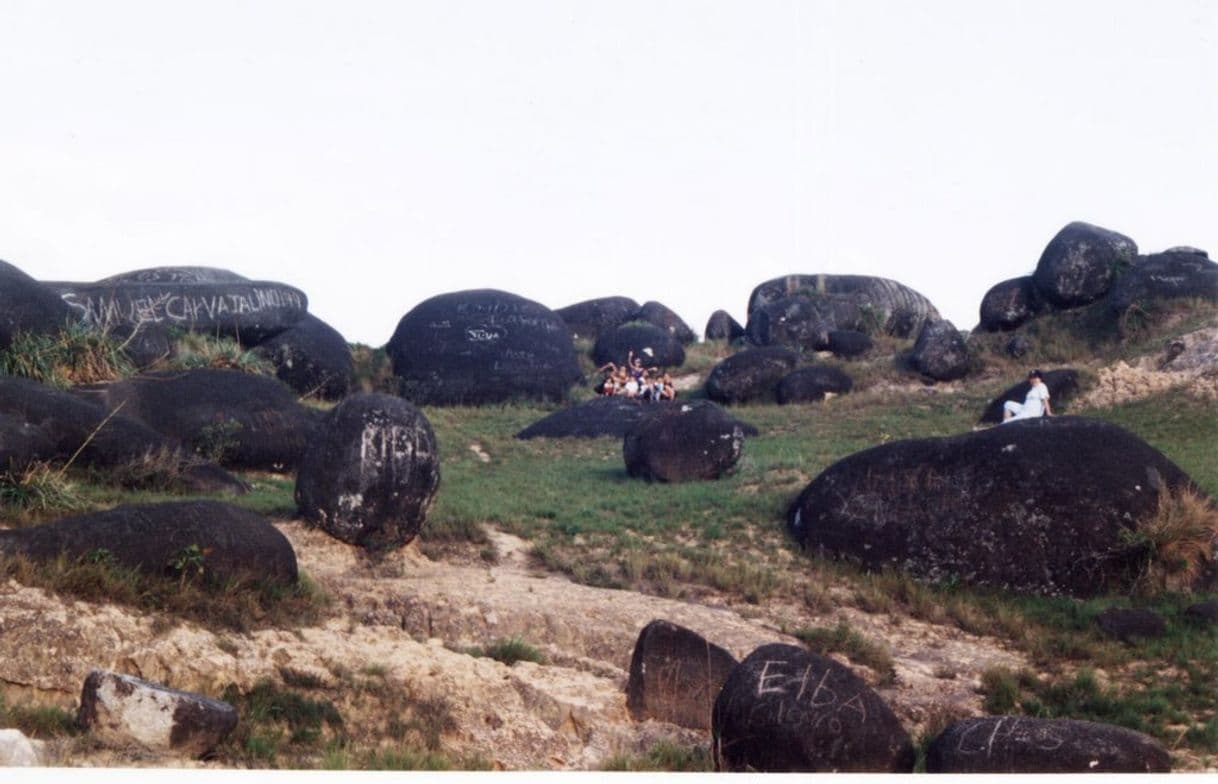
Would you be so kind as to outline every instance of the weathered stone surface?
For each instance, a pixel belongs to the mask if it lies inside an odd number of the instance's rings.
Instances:
[[[801,772],[862,772],[885,773],[912,772],[916,756],[911,739],[886,703],[858,676],[832,659],[790,645],[772,644],[757,648],[732,671],[714,704],[712,734],[712,750],[717,771]]]
[[[203,756],[220,744],[238,724],[237,710],[227,703],[199,695],[172,689],[131,676],[95,669],[88,674],[83,686],[77,720],[97,740],[110,747],[125,748],[134,745],[152,751],[167,752],[194,757]]]
[[[161,323],[191,331],[230,336],[247,345],[255,345],[293,325],[307,312],[307,296],[299,290],[281,283],[264,281],[190,282],[168,280],[164,281],[129,281],[88,283],[52,282],[45,284],[59,295],[81,320],[100,329],[110,330],[123,325],[134,327],[146,322]]]
[[[652,324],[666,331],[680,342],[684,346],[693,342],[698,338],[691,328],[672,310],[658,301],[648,301],[641,306],[631,319]]]
[[[827,349],[836,356],[842,358],[855,358],[866,354],[873,346],[873,340],[866,334],[857,330],[840,329],[828,331]]]
[[[745,434],[741,425],[718,406],[708,401],[651,406],[644,416],[630,428],[623,440],[623,456],[629,476],[668,482],[718,478],[733,469],[742,452]]]
[[[1031,349],[1031,344],[1027,337],[1020,334],[1016,334],[1004,345],[1003,349],[1006,354],[1012,358],[1019,359],[1026,355]]]
[[[1156,301],[1168,299],[1190,298],[1218,300],[1218,264],[1197,253],[1170,251],[1137,257],[1131,268],[1117,278],[1108,294],[1107,303],[1112,312],[1121,313],[1135,305],[1144,306]]]
[[[598,366],[611,362],[621,366],[626,363],[631,352],[640,359],[645,367],[678,367],[685,362],[685,351],[679,340],[665,330],[650,324],[632,322],[613,329],[600,335],[594,344],[592,356]]]
[[[775,385],[799,363],[799,355],[790,349],[774,346],[742,350],[719,362],[708,375],[706,383],[706,394],[710,399],[720,403],[730,404],[759,399],[773,399]]]
[[[636,642],[631,661],[627,686],[627,706],[634,720],[655,719],[695,729],[710,729],[712,711],[716,697],[737,661],[723,648],[710,642],[695,632],[664,620],[654,620],[642,629]]]
[[[1167,633],[1167,621],[1159,614],[1147,609],[1110,607],[1098,614],[1095,620],[1097,627],[1106,634],[1129,643],[1136,638],[1158,638]]]
[[[793,295],[764,303],[750,312],[745,333],[750,343],[757,346],[782,346],[809,352],[828,349],[828,334],[842,325],[858,323],[858,305],[846,298],[823,296],[815,298],[802,295]]]
[[[110,383],[76,387],[72,393],[112,411],[121,406],[122,414],[192,448],[198,454],[227,466],[279,470],[294,468],[311,442],[323,414],[299,403],[289,389],[278,380],[233,370],[204,368],[178,371],[157,371]]]
[[[587,438],[610,437],[623,438],[630,428],[652,408],[679,405],[683,402],[649,402],[617,396],[609,397],[599,397],[590,401],[557,411],[530,425],[516,434],[516,438],[525,440],[539,437],[552,438]],[[736,419],[746,436],[758,436],[758,428]]]
[[[965,339],[950,321],[926,322],[919,334],[914,346],[911,357],[914,368],[921,374],[937,381],[949,381],[958,379],[967,375],[969,368],[969,355]]]
[[[35,280],[16,267],[0,260],[0,350],[7,349],[16,333],[25,332],[46,334],[55,332],[76,319],[72,311],[53,290]]]
[[[10,470],[19,471],[35,461],[52,459],[56,453],[55,444],[44,430],[28,422],[23,418],[0,412],[0,473]]]
[[[1044,719],[1010,716],[992,716],[965,719],[949,726],[929,747],[927,753],[927,773],[1165,773],[1171,770],[1169,753],[1158,741],[1142,733],[1116,726],[1069,719]]]
[[[31,767],[36,767],[44,765],[43,741],[32,740],[16,729],[1,729],[0,734],[0,768]]]
[[[748,309],[751,321],[753,312],[763,306],[794,294],[803,294],[812,298],[838,298],[843,302],[852,304],[856,320],[852,322],[840,321],[834,328],[855,329],[866,332],[878,331],[898,337],[908,337],[917,334],[925,321],[939,319],[939,313],[925,296],[897,282],[872,276],[814,274],[810,275],[790,275],[770,280],[758,285],[750,295]]]
[[[416,306],[401,319],[386,348],[405,397],[419,405],[475,405],[521,399],[560,401],[581,377],[569,329],[558,315],[536,302],[502,291],[484,289],[449,293],[433,297]]]
[[[998,427],[951,437],[903,440],[861,451],[831,465],[807,486],[787,512],[788,531],[808,550],[846,558],[873,570],[891,566],[930,580],[951,579],[1021,591],[1089,597],[1108,589],[1124,590],[1131,585],[1144,552],[1128,545],[1125,536],[1156,511],[1161,486],[1173,490],[1192,484],[1183,471],[1147,443],[1114,424],[1077,417],[1024,419]]]
[[[635,300],[622,296],[612,296],[583,301],[555,310],[572,332],[572,338],[594,340],[602,333],[610,330],[632,319],[641,307]]]
[[[123,352],[138,369],[148,368],[172,355],[173,349],[169,326],[163,323],[147,321],[137,325],[122,324],[113,328],[110,333],[119,343]]]
[[[709,316],[704,333],[704,338],[709,341],[722,341],[731,342],[745,336],[745,329],[730,314],[723,310],[716,310]]]
[[[1042,372],[1042,380],[1048,389],[1050,396],[1050,405],[1056,415],[1064,412],[1064,405],[1079,392],[1078,373],[1073,369],[1059,369]],[[1023,403],[1031,385],[1025,380],[1002,392],[988,404],[978,421],[979,424],[997,424],[1003,421],[1003,404],[1008,401]]]
[[[244,483],[211,464],[203,464],[182,454],[180,443],[119,412],[29,379],[0,376],[0,413],[39,429],[53,444],[53,458],[65,460],[75,457],[75,465],[105,469],[121,469],[138,466],[148,480],[161,480],[174,487],[202,492],[227,492],[240,494],[249,491]],[[31,457],[38,460],[45,452],[40,448]],[[157,458],[149,468],[147,459],[151,456]],[[163,460],[166,471],[156,466]]]
[[[340,540],[372,549],[399,547],[411,541],[420,529],[440,483],[439,455],[435,435],[426,417],[407,401],[384,394],[359,394],[349,397],[330,411],[300,466],[295,491],[296,502],[303,516]]]
[[[825,398],[826,393],[844,394],[852,390],[853,382],[848,375],[839,369],[827,366],[817,365],[792,372],[781,379],[775,389],[775,398],[780,405],[819,401]]]
[[[276,376],[298,394],[328,400],[340,400],[350,392],[355,373],[353,356],[349,344],[337,330],[311,314],[305,314],[296,324],[258,345],[255,349],[276,366]]]
[[[980,306],[980,317],[979,328],[986,331],[1005,331],[1014,329],[1031,319],[1045,307],[1037,292],[1031,275],[999,282],[989,289],[984,296]]]
[[[250,281],[246,277],[226,269],[202,266],[163,266],[130,271],[121,273],[99,280],[98,284],[143,283],[174,283],[197,284],[237,283]]]
[[[1131,264],[1137,254],[1137,247],[1133,240],[1121,234],[1083,222],[1073,222],[1060,230],[1044,249],[1033,275],[1033,282],[1039,296],[1053,306],[1060,308],[1070,308],[1088,304],[1101,298],[1108,292],[1120,267]]]
[[[154,576],[180,578],[184,569],[189,577],[200,576],[206,585],[222,585],[231,580],[250,579],[292,585],[297,579],[296,557],[289,541],[273,526],[257,513],[218,501],[181,501],[151,504],[125,505],[94,513],[83,514],[32,527],[0,531],[0,552],[21,554],[38,561],[52,560],[64,553],[70,558],[89,557],[101,551],[109,553],[115,563]],[[198,557],[190,558],[193,548],[197,548]]]

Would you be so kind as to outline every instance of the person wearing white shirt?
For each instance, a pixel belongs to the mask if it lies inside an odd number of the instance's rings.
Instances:
[[[1004,403],[1004,423],[1013,420],[1053,415],[1050,404],[1050,396],[1049,391],[1043,380],[1041,371],[1037,369],[1030,372],[1028,378],[1030,388],[1022,404],[1015,401],[1008,401]]]

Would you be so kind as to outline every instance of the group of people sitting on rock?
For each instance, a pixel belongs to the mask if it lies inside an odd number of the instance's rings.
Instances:
[[[605,374],[601,384],[596,388],[598,393],[605,396],[620,396],[647,401],[670,401],[675,399],[676,395],[675,387],[669,374],[655,367],[644,368],[640,359],[630,351],[626,365],[619,366],[611,361],[597,370]]]

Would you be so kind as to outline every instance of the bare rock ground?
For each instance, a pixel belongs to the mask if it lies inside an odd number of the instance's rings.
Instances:
[[[820,618],[809,614],[800,602],[769,602],[764,606],[694,603],[582,585],[531,568],[527,542],[501,532],[491,533],[499,557],[496,564],[465,565],[430,560],[412,546],[379,561],[296,521],[277,525],[294,543],[302,568],[334,598],[332,615],[315,627],[239,634],[144,616],[127,608],[64,600],[12,582],[0,587],[0,682],[10,700],[53,702],[72,710],[88,670],[100,666],[179,688],[217,695],[231,682],[246,690],[264,678],[279,679],[286,671],[313,676],[339,706],[349,730],[385,720],[342,695],[350,674],[376,670],[385,686],[417,699],[444,698],[449,702],[456,727],[443,735],[444,749],[457,755],[477,755],[503,769],[596,769],[615,754],[639,754],[662,738],[689,745],[709,742],[702,734],[655,722],[634,723],[626,712],[624,690],[632,648],[642,626],[659,617],[695,630],[741,658],[761,643],[793,640],[781,630],[805,624],[829,625],[840,619],[893,651],[896,682],[879,689],[911,732],[981,710],[976,690],[982,671],[996,665],[1019,667],[1024,661],[995,641],[918,621],[842,608]],[[546,654],[547,664],[519,662],[511,666],[464,651],[514,636],[530,643]],[[183,766],[213,764],[101,751],[78,751],[58,764]]]

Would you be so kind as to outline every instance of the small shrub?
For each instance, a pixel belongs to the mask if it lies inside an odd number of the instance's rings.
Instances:
[[[245,349],[235,340],[229,337],[192,332],[172,330],[170,334],[172,345],[171,357],[166,366],[171,369],[196,369],[200,368],[229,369],[261,375],[275,375],[274,365],[254,351]]]
[[[43,740],[78,735],[80,731],[73,714],[55,705],[26,704],[9,706],[0,698],[0,726],[16,728],[30,738]]]
[[[546,663],[546,657],[536,648],[519,637],[512,637],[499,640],[484,648],[473,648],[466,650],[470,655],[495,659],[509,666],[519,661],[526,661],[541,664]]]
[[[205,460],[219,464],[226,462],[240,446],[239,436],[244,427],[241,422],[234,420],[225,420],[221,422],[209,424],[201,428],[192,445],[195,453]]]
[[[0,374],[30,378],[55,387],[66,388],[74,385],[110,381],[135,374],[136,368],[123,352],[121,342],[106,332],[73,322],[54,334],[18,332],[7,349],[0,353]]]
[[[670,772],[710,772],[713,768],[708,748],[701,747],[687,747],[665,740],[661,740],[648,750],[646,754],[640,756],[618,755],[610,758],[601,768],[606,771],[639,772],[665,771]]]
[[[45,512],[59,510],[67,511],[78,510],[84,507],[84,502],[75,485],[66,479],[63,470],[41,461],[35,461],[24,469],[0,473],[0,505],[22,511]]]
[[[1015,673],[1004,667],[993,667],[984,671],[981,676],[981,692],[985,695],[984,708],[987,713],[998,715],[1008,714],[1014,711],[1019,702],[1020,692],[1019,681]]]
[[[237,728],[226,741],[225,747],[239,758],[251,763],[273,764],[284,746],[315,746],[321,739],[326,728],[338,733],[343,727],[343,718],[333,703],[324,699],[313,699],[280,687],[269,680],[261,680],[247,693],[243,693],[234,685],[228,685],[221,698],[238,709],[239,715]]]
[[[1182,487],[1174,491],[1161,489],[1155,514],[1141,523],[1137,529],[1126,536],[1126,544],[1142,553],[1142,560],[1135,586],[1137,592],[1147,595],[1191,590],[1208,567],[1213,565],[1218,537],[1218,510],[1212,501],[1190,488]]]

